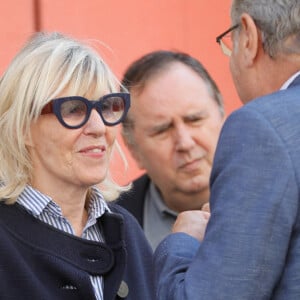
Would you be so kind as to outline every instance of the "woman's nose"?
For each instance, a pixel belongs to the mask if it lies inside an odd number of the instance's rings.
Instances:
[[[102,118],[98,112],[97,113],[96,109],[92,109],[90,116],[87,122],[84,127],[84,132],[87,134],[92,134],[99,135],[103,134],[106,130],[106,126],[103,122]]]

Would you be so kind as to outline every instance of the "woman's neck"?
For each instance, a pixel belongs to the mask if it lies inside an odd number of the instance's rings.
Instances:
[[[53,190],[49,185],[37,186],[31,185],[36,189],[48,196],[61,208],[62,214],[68,221],[71,225],[73,229],[76,236],[81,236],[88,219],[88,212],[86,208],[86,204],[88,192],[88,188],[78,188],[78,186],[70,186],[69,188],[56,186]]]

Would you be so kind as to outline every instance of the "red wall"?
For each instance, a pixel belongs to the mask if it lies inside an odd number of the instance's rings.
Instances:
[[[2,72],[29,34],[37,30],[60,31],[71,35],[77,38],[92,39],[100,41],[98,48],[99,51],[120,79],[125,69],[131,61],[149,51],[160,49],[173,49],[187,52],[196,57],[204,64],[216,81],[224,97],[226,112],[229,113],[241,105],[236,94],[229,72],[228,58],[223,55],[215,40],[216,36],[227,29],[230,25],[229,13],[231,0],[212,0],[208,1],[196,0],[149,0],[145,1],[135,0],[105,0],[11,0],[0,3],[1,16],[0,21],[0,72]],[[129,170],[124,173],[120,160],[116,158],[112,167],[117,180],[122,183],[127,182],[141,173],[125,148],[126,155],[129,162]],[[119,136],[118,141],[123,145]]]

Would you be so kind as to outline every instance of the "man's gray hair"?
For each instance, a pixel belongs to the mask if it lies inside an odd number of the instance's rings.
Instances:
[[[239,24],[241,15],[245,13],[249,14],[253,19],[261,31],[262,35],[264,49],[272,58],[279,52],[300,54],[300,0],[233,0],[231,11],[232,24]],[[284,42],[290,37],[289,44]]]

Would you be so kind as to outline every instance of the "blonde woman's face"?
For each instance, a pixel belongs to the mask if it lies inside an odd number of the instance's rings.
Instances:
[[[62,126],[54,114],[50,113],[39,116],[38,120],[31,125],[31,139],[28,139],[27,145],[33,166],[33,179],[32,186],[44,192],[44,189],[59,189],[62,191],[67,191],[69,187],[76,188],[85,188],[98,183],[104,180],[108,170],[110,157],[113,145],[116,135],[116,127],[109,127],[105,126],[100,116],[94,108],[87,123],[82,127],[78,129],[69,129]]]

